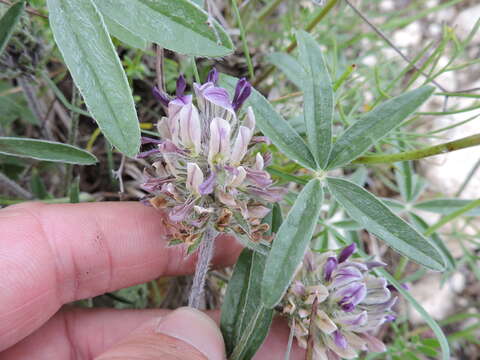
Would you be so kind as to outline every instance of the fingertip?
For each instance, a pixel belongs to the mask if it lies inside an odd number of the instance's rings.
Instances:
[[[142,359],[143,360],[164,359],[219,360],[226,360],[225,349],[221,333],[215,322],[206,315],[195,309],[185,307],[177,309],[164,317],[154,319],[140,326],[121,342],[100,356],[96,360]]]
[[[195,309],[187,307],[183,307],[176,310],[162,319],[157,326],[156,332],[171,336],[190,344],[202,353],[209,359],[214,360],[221,360],[225,359],[225,349],[222,335],[216,323],[206,314]]]

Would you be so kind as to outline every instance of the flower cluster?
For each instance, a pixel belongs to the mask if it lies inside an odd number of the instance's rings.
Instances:
[[[348,359],[357,358],[357,351],[366,350],[374,352],[382,352],[386,350],[384,344],[371,334],[383,323],[396,320],[391,308],[396,303],[396,297],[392,296],[387,281],[383,278],[374,276],[370,272],[371,268],[387,265],[381,262],[373,261],[363,261],[359,259],[349,259],[356,249],[354,244],[343,249],[338,256],[332,251],[320,254],[307,253],[304,263],[288,291],[283,303],[283,312],[289,315],[295,336],[300,346],[306,349],[308,336],[312,330],[315,359],[327,360]]]
[[[153,144],[154,148],[140,154],[139,157],[149,157],[153,159],[152,168],[145,171],[145,182],[141,187],[149,193],[148,201],[154,207],[164,209],[168,215],[168,225],[174,239],[178,242],[186,243],[196,249],[207,224],[214,224],[217,231],[233,230],[242,235],[247,235],[250,240],[259,241],[265,239],[264,232],[269,229],[260,221],[269,211],[266,203],[280,201],[285,191],[281,188],[272,186],[272,181],[269,175],[264,169],[271,160],[271,153],[259,153],[257,144],[269,141],[266,137],[254,136],[256,121],[252,107],[240,114],[240,109],[251,92],[251,85],[244,79],[239,79],[232,102],[226,89],[217,86],[218,74],[214,68],[208,75],[207,83],[194,85],[197,106],[193,101],[193,95],[185,95],[186,83],[182,75],[177,82],[176,96],[172,99],[166,94],[155,88],[153,93],[167,109],[168,116],[161,119],[158,124],[160,139],[142,138],[142,144]]]

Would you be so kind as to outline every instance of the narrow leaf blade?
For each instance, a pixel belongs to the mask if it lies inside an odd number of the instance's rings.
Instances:
[[[124,43],[132,47],[140,49],[145,49],[147,46],[147,41],[138,36],[127,29],[125,27],[109,17],[106,13],[102,13],[103,17],[109,33]]]
[[[239,344],[242,337],[251,321],[256,321],[257,328],[256,335],[249,341],[244,341],[243,348],[236,352],[244,353],[247,347],[255,352],[261,344],[268,332],[273,315],[273,309],[267,309],[259,302],[258,292],[260,288],[261,275],[263,272],[266,256],[249,249],[244,249],[235,266],[234,272],[228,286],[226,296],[222,306],[221,329],[226,342],[227,354],[231,354]],[[260,309],[261,314],[257,314]],[[246,342],[250,342],[248,347]]]
[[[434,244],[419,233],[401,218],[396,215],[385,205],[373,195],[364,189],[346,180],[335,178],[327,178],[327,182],[331,193],[336,199],[345,209],[350,216],[370,232],[374,234],[383,240],[390,246],[401,254],[414,261],[430,269],[438,271],[444,270],[445,266],[442,255],[439,252]]]
[[[87,107],[108,140],[123,153],[129,156],[133,156],[137,154],[140,144],[140,130],[133,99],[126,77],[100,14],[91,0],[47,0],[50,23],[56,42],[59,48],[76,84],[84,98]]]
[[[95,0],[96,5],[111,18],[133,33],[148,41],[156,43],[167,49],[184,54],[199,56],[219,57],[230,54],[234,49],[232,41],[224,29],[201,8],[193,2],[186,0]]]
[[[85,165],[90,165],[94,164],[98,161],[95,156],[87,151],[78,148],[67,144],[65,144],[43,140],[25,138],[7,137],[0,137],[0,153],[17,157],[28,158],[40,160]]]
[[[398,126],[421,105],[430,97],[434,90],[433,86],[423,86],[386,101],[360,117],[354,124],[345,131],[334,145],[332,151],[328,165],[328,169],[339,167],[346,164],[365,153],[370,147],[381,139]]]
[[[233,273],[228,285],[224,302],[222,307],[221,328],[225,341],[228,356],[234,354],[237,359],[251,359],[267,335],[273,315],[273,310],[265,308],[262,304],[258,295],[261,289],[261,281],[265,264],[266,256],[262,254],[246,248],[241,254],[237,262]],[[269,224],[271,231],[277,231],[281,223],[281,210],[276,204],[263,222]]]
[[[455,268],[456,264],[455,260],[451,253],[442,240],[436,233],[435,233],[430,236],[431,240],[435,243],[438,249],[442,253],[445,262],[450,270]],[[420,232],[424,233],[429,227],[428,223],[423,219],[419,216],[413,213],[409,213],[411,219],[413,224]]]
[[[316,225],[320,215],[321,204],[323,200],[323,196],[322,185],[318,179],[312,179],[304,188],[297,198],[287,217],[280,227],[274,241],[267,260],[263,277],[262,290],[261,294],[264,305],[269,308],[273,308],[281,299],[291,282],[295,274],[296,269],[303,259],[305,253],[309,245]]]
[[[0,20],[0,55],[1,55],[7,44],[23,12],[25,4],[25,0],[21,0],[16,3],[9,8],[5,13]]]
[[[303,87],[304,93],[304,113],[307,137],[309,145],[319,167],[324,169],[327,164],[330,154],[332,142],[332,124],[334,105],[334,98],[331,80],[321,49],[313,37],[305,31],[299,31],[297,34],[297,41],[299,45],[299,57],[304,69]]]
[[[256,117],[256,122],[259,129],[277,146],[279,150],[292,160],[296,161],[303,166],[312,169],[316,169],[316,164],[312,154],[303,140],[295,131],[285,119],[277,113],[269,102],[256,90],[252,88],[252,92],[244,106],[252,106]],[[235,88],[237,79],[223,74],[220,79],[223,87],[224,85],[231,94]]]
[[[414,205],[414,208],[421,210],[439,214],[446,215],[450,214],[458,210],[471,203],[474,200],[441,198],[442,199],[436,199],[420,202]],[[480,206],[465,213],[465,216],[480,216]]]
[[[294,57],[286,53],[276,52],[268,55],[266,58],[267,61],[275,66],[283,72],[289,80],[295,84],[299,88],[303,87],[302,80],[305,76],[303,67],[300,64]]]

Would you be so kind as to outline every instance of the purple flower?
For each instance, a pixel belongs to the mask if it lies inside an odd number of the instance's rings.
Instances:
[[[238,111],[243,104],[250,95],[252,90],[251,85],[245,78],[241,78],[238,82],[236,86],[234,97],[232,103],[232,104],[234,111]]]
[[[151,204],[166,211],[171,221],[177,223],[182,232],[172,229],[173,235],[188,243],[192,241],[192,234],[201,234],[208,222],[220,231],[234,231],[245,236],[245,228],[249,232],[248,236],[257,241],[271,240],[271,235],[267,233],[268,227],[260,222],[270,210],[268,203],[281,200],[287,190],[272,186],[272,180],[263,167],[271,161],[271,154],[261,155],[256,144],[252,139],[255,129],[256,119],[251,107],[240,117],[236,112],[243,104],[251,92],[251,86],[244,78],[238,82],[232,102],[226,89],[217,86],[219,76],[217,70],[212,68],[207,77],[207,82],[203,84],[193,84],[194,97],[186,92],[187,84],[182,74],[177,80],[175,97],[172,98],[157,88],[153,90],[155,95],[167,108],[167,116],[161,118],[157,125],[160,140],[146,137],[142,138],[142,144],[154,144],[155,148],[145,151],[139,157],[155,156],[152,166],[154,171],[149,169],[146,182],[141,188],[151,193]]]
[[[327,261],[324,268],[324,277],[325,281],[329,282],[331,279],[332,273],[335,269],[336,268],[338,263],[336,258],[334,257],[329,257],[327,260]]]
[[[176,87],[176,96],[177,98],[181,98],[184,94],[186,87],[186,82],[184,77],[182,73],[177,80]]]
[[[218,71],[217,71],[215,67],[213,67],[208,74],[207,78],[207,82],[210,82],[214,84],[215,85],[217,84],[219,77]]]
[[[166,107],[167,107],[170,101],[170,99],[168,95],[156,87],[154,87],[152,91],[154,97],[159,101]]]
[[[214,190],[215,181],[216,177],[216,174],[212,171],[208,177],[199,187],[199,191],[201,195],[206,195],[211,194]]]
[[[337,346],[342,349],[346,349],[347,347],[347,341],[346,339],[339,330],[336,330],[333,334],[334,341]]]
[[[356,245],[357,244],[353,243],[348,246],[344,248],[341,252],[338,257],[338,263],[342,263],[348,259],[356,250]]]
[[[341,251],[339,255],[335,257],[335,252],[329,251],[321,254],[310,252],[310,258],[308,264],[304,263],[296,275],[295,284],[303,284],[306,290],[301,293],[292,285],[284,300],[284,311],[295,325],[294,333],[301,347],[306,347],[307,343],[308,329],[312,327],[311,320],[307,315],[312,313],[313,300],[317,297],[317,315],[314,319],[314,348],[321,358],[329,359],[356,358],[359,351],[385,351],[385,345],[371,334],[383,324],[396,320],[392,307],[396,301],[388,289],[386,280],[370,273],[371,269],[385,264],[381,262],[366,262],[359,258],[354,260],[349,259],[355,251],[355,245],[350,245]],[[316,295],[315,288],[324,289],[321,297]],[[318,265],[323,267],[323,271],[320,275],[315,269]]]

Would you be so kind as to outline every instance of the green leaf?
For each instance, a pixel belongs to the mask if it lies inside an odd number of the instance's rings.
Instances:
[[[9,8],[0,20],[0,55],[1,55],[7,44],[14,31],[15,27],[19,21],[24,9],[25,4],[25,0],[20,0]]]
[[[204,0],[190,0],[191,2],[196,4],[198,6],[202,8],[204,7]]]
[[[405,161],[398,164],[395,173],[397,183],[399,187],[400,193],[402,197],[406,202],[410,202],[412,200],[413,192],[413,171],[412,166],[410,161]]]
[[[440,327],[437,323],[428,313],[415,299],[411,294],[410,291],[404,289],[400,283],[392,276],[386,270],[377,268],[378,269],[373,270],[378,274],[386,279],[390,284],[394,285],[399,292],[412,306],[416,310],[429,326],[439,341],[442,352],[442,360],[450,360],[450,350],[447,338]]]
[[[101,15],[91,0],[47,0],[50,23],[55,40],[77,86],[84,98],[87,107],[105,136],[118,150],[129,156],[135,156],[139,150],[140,142],[140,130],[133,99],[124,71],[108,34]]]
[[[345,209],[350,216],[370,232],[376,235],[401,254],[414,261],[430,269],[438,271],[444,270],[445,266],[442,256],[432,242],[424,237],[403,220],[392,212],[389,208],[373,195],[364,189],[348,181],[337,178],[327,178],[327,182],[331,193],[336,199]]]
[[[300,64],[294,57],[285,53],[275,52],[266,56],[266,61],[272,64],[282,71],[290,81],[294,83],[298,88],[303,88],[302,79],[306,76],[302,66]]]
[[[414,205],[414,208],[420,210],[431,212],[444,215],[447,215],[456,211],[471,203],[474,200],[472,200],[442,198],[441,199],[437,199],[420,202]],[[480,207],[471,210],[464,214],[466,216],[480,216]]]
[[[267,309],[261,303],[258,294],[260,290],[261,282],[266,256],[249,249],[244,249],[237,262],[231,279],[230,279],[224,302],[222,306],[221,328],[226,344],[227,354],[232,354],[236,348],[236,359],[250,359],[262,343],[268,332],[273,316],[273,309]],[[250,333],[242,342],[242,338],[246,335],[250,327]],[[252,330],[256,331],[253,337]],[[253,328],[251,323],[255,323]],[[246,356],[248,352],[251,356]],[[237,348],[240,344],[241,349]]]
[[[198,56],[218,57],[227,55],[233,52],[233,44],[226,31],[201,8],[192,2],[185,0],[95,0],[96,5],[111,18],[131,32],[144,39],[158,44],[165,48],[179,53]],[[213,23],[211,27],[208,22]]]
[[[0,154],[4,154],[18,157],[57,162],[85,165],[90,165],[94,164],[98,161],[95,156],[89,152],[73,146],[56,142],[26,138],[6,137],[0,137]]]
[[[334,104],[334,99],[330,76],[321,50],[319,46],[313,37],[305,31],[299,31],[296,36],[299,47],[299,57],[305,71],[302,88],[304,91],[304,113],[307,137],[311,150],[319,167],[322,169],[326,167],[330,154],[332,143],[332,124]]]
[[[39,175],[37,170],[34,168],[32,171],[32,175],[30,179],[30,189],[35,198],[40,200],[51,199],[52,197],[48,192],[44,183],[42,179]]]
[[[451,253],[442,240],[435,232],[429,237],[436,245],[438,249],[442,254],[445,262],[447,265],[448,269],[453,269],[456,267],[456,263]],[[428,223],[419,216],[413,213],[409,213],[413,224],[419,231],[419,232],[424,233],[429,227]]]
[[[381,139],[398,126],[421,105],[430,97],[434,90],[433,86],[423,86],[419,88],[405,93],[389,100],[379,105],[372,110],[363,115],[350,127],[344,132],[334,145],[332,151],[328,165],[328,169],[339,167],[346,164],[365,153],[370,147]]]
[[[312,154],[303,140],[295,131],[285,119],[277,113],[269,102],[256,90],[252,88],[252,92],[244,107],[252,106],[255,114],[257,127],[277,146],[279,150],[292,160],[296,161],[303,166],[312,169],[317,168]],[[223,86],[232,94],[238,79],[228,76],[222,74],[220,79]]]
[[[281,299],[291,282],[295,274],[296,269],[301,262],[308,247],[320,215],[321,204],[323,200],[323,192],[321,182],[317,179],[312,179],[303,189],[297,198],[287,217],[280,227],[275,238],[266,263],[263,278],[261,297],[265,306],[272,309]]]
[[[102,13],[104,21],[110,34],[129,46],[144,50],[147,46],[147,41],[138,36],[127,29],[116,21],[112,19],[106,13]]]
[[[266,256],[246,248],[240,256],[228,285],[224,302],[222,307],[221,328],[226,344],[227,354],[235,353],[235,359],[250,359],[262,343],[268,332],[273,315],[273,310],[265,308],[260,301],[259,293],[261,288],[261,282]],[[277,204],[262,222],[269,224],[271,230],[277,231],[282,218],[280,209]]]

